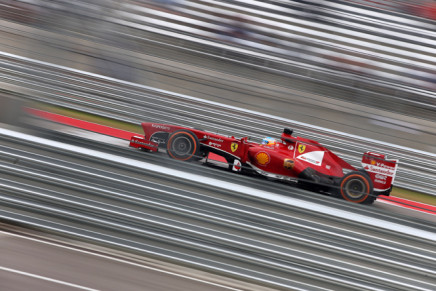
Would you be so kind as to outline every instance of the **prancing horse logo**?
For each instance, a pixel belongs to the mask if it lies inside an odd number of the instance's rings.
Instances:
[[[231,144],[231,151],[234,152],[238,149],[238,144],[239,143],[233,142]]]
[[[298,147],[298,151],[300,154],[304,153],[305,149],[306,149],[306,145],[304,145],[300,144]]]

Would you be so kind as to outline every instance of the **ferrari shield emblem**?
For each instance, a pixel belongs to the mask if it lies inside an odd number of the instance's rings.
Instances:
[[[233,142],[231,144],[231,151],[234,152],[238,149],[238,144],[239,143]]]
[[[299,145],[298,146],[298,151],[300,154],[304,153],[305,149],[306,149],[306,145],[301,144]]]

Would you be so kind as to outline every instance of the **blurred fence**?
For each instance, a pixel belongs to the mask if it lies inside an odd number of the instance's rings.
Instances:
[[[31,14],[35,26],[54,31],[63,31],[81,38],[122,48],[154,54],[167,53],[164,57],[177,59],[177,55],[183,49],[192,53],[186,61],[196,63],[195,54],[206,54],[212,58],[224,57],[240,62],[253,64],[328,83],[337,84],[341,93],[329,92],[337,98],[347,98],[350,92],[341,86],[359,87],[367,91],[369,96],[375,92],[397,97],[398,102],[416,101],[433,112],[436,106],[434,90],[436,86],[436,42],[435,23],[425,18],[393,9],[379,9],[373,5],[376,1],[290,1],[285,4],[280,1],[225,1],[205,0],[165,1],[165,5],[159,1],[77,1],[68,4],[63,1],[31,1],[38,4]],[[302,86],[308,92],[330,94],[327,92],[317,92],[310,82]],[[163,51],[158,51],[157,44],[163,45]],[[97,53],[96,58],[108,57]],[[73,48],[80,50],[80,45]],[[205,65],[203,60],[200,65]]]
[[[434,25],[418,18],[392,14],[385,11],[374,12],[364,7],[355,7],[341,1],[321,1],[320,5],[307,8],[301,11],[305,6],[291,1],[287,4],[258,1],[230,1],[198,0],[196,1],[184,1],[182,5],[178,6],[176,12],[158,10],[131,4],[123,4],[112,21],[134,27],[145,28],[140,26],[157,27],[170,31],[220,41],[232,42],[237,45],[245,46],[306,64],[310,64],[323,68],[333,69],[384,80],[426,88],[434,89],[436,52],[436,42],[432,40]]]

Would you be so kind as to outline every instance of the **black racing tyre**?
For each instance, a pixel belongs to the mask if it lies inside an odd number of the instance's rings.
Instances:
[[[354,171],[347,174],[340,180],[339,187],[339,196],[344,199],[352,202],[365,204],[369,204],[373,203],[377,196],[373,194],[373,184],[370,178],[366,174],[359,171]]]
[[[391,192],[393,188],[392,184],[391,186],[388,190],[377,192],[377,196],[383,195],[386,196],[390,196]]]
[[[366,176],[367,176],[368,179],[370,179],[370,175],[369,174],[365,169],[361,168],[359,168],[358,171],[362,173]]]
[[[187,161],[191,161],[200,158],[200,144],[195,134],[188,130],[177,130],[171,134],[167,142],[167,152],[170,157],[177,160]]]

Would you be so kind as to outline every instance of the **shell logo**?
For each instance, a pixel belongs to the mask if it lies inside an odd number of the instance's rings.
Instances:
[[[265,152],[258,152],[255,157],[258,164],[263,166],[268,164],[270,161],[270,155]]]

